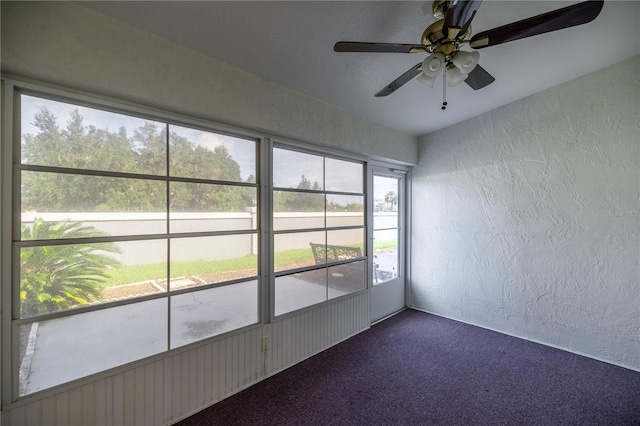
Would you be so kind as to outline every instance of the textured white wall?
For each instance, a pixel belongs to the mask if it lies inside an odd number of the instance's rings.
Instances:
[[[2,2],[2,71],[184,114],[189,116],[213,120],[300,140],[344,149],[353,152],[396,160],[409,164],[415,163],[417,158],[417,138],[370,122],[332,106],[279,86],[151,34],[136,29],[76,4],[64,2]]]
[[[419,166],[413,171],[412,304],[418,308],[640,370],[640,148],[640,110],[639,57],[548,90],[419,139]]]

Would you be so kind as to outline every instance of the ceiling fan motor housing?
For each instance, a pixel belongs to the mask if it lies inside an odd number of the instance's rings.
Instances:
[[[425,47],[428,52],[433,53],[439,52],[446,56],[449,61],[457,50],[463,45],[468,42],[471,36],[472,30],[471,26],[468,27],[464,34],[460,35],[454,40],[449,39],[443,32],[444,20],[441,19],[429,26],[422,34],[421,42]]]

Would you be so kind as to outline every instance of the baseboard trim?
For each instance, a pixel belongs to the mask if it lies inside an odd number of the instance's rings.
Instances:
[[[392,317],[401,312],[407,309],[410,309],[405,306],[397,311],[394,312],[379,319],[372,322],[371,321],[371,326],[372,326],[381,322]]]
[[[425,309],[414,307],[410,307],[410,309],[430,314],[455,321],[474,326],[492,331],[512,337],[528,341],[574,354],[623,368],[634,371],[640,372],[640,367],[635,367],[615,362],[578,351],[569,349],[561,346],[531,338],[529,338],[490,327],[485,326],[456,318],[430,311]]]

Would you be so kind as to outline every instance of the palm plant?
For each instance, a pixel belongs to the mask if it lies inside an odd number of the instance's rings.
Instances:
[[[392,211],[395,211],[395,207],[397,203],[397,194],[393,191],[389,191],[385,196],[385,201],[387,205],[387,208]]]
[[[20,285],[21,317],[26,317],[53,312],[100,300],[102,291],[102,284],[106,277],[106,268],[119,266],[119,262],[105,253],[120,253],[119,247],[112,243],[83,243],[76,244],[46,245],[22,248],[20,254]],[[22,225],[22,240],[42,240],[71,239],[101,236],[106,235],[91,226],[86,226],[79,222],[66,221],[56,222],[46,222],[40,218],[36,218],[31,226]]]

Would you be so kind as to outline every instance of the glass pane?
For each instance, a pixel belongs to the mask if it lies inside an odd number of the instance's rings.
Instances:
[[[41,246],[20,248],[20,300],[21,318],[81,307],[90,304],[126,299],[165,291],[167,266],[166,262],[167,252],[166,240],[147,240],[142,241]]]
[[[165,127],[162,123],[87,107],[30,96],[21,95],[21,162],[25,164],[135,173],[166,175],[166,146]]]
[[[328,268],[328,295],[329,299],[339,297],[346,294],[364,289],[366,287],[365,280],[365,261],[360,261],[341,265],[332,266]]]
[[[353,258],[362,257],[364,253],[364,231],[362,228],[342,230],[327,231],[327,262],[338,261]]]
[[[374,231],[374,275],[373,279],[374,285],[390,280],[398,276],[398,247],[397,230],[386,230],[384,231]]]
[[[323,190],[324,175],[323,174],[323,157],[284,149],[273,148],[273,186],[281,188],[307,189],[316,190]]]
[[[273,198],[274,208],[273,222],[274,230],[314,228],[322,228],[325,226],[324,205],[324,194],[296,192],[290,191],[273,191]]]
[[[320,269],[278,277],[275,278],[275,316],[279,315],[319,303],[327,300],[327,268],[320,268]]]
[[[327,227],[352,226],[360,226],[364,225],[364,196],[335,195],[327,194]]]
[[[398,212],[382,211],[375,211],[373,214],[374,229],[390,229],[398,227]]]
[[[327,191],[346,192],[363,193],[363,164],[329,158],[325,158],[325,187]]]
[[[257,229],[257,209],[255,205],[257,197],[257,189],[252,187],[240,187],[228,185],[221,185],[198,183],[170,182],[170,228],[172,233],[242,230]]]
[[[169,140],[169,168],[171,176],[175,176],[238,182],[255,182],[256,170],[256,141],[189,128],[171,125]]]
[[[175,348],[213,336],[253,324],[258,323],[258,284],[256,280],[247,282],[171,296],[171,348]]]
[[[19,395],[22,396],[150,356],[168,350],[167,335],[167,300],[162,298],[149,301],[124,305],[20,326],[18,330],[19,336],[20,372]]]
[[[171,277],[170,289],[174,290],[206,284],[226,281],[257,276],[257,251],[258,247],[257,234],[243,234],[208,237],[178,238],[171,239],[171,263],[170,267]]]
[[[20,174],[22,178],[21,214],[22,228],[22,240],[96,237],[105,236],[138,235],[160,233],[165,233],[167,229],[166,212],[166,183],[148,180],[24,171]]]
[[[397,178],[393,178],[380,176],[374,176],[374,213],[381,212],[390,213],[389,216],[393,216],[393,212],[397,217],[398,207],[399,181]],[[376,215],[374,215],[374,227],[378,229],[391,226],[386,226],[379,225],[376,221]],[[396,224],[394,227],[398,225],[396,220]]]
[[[324,248],[325,242],[325,231],[318,232],[310,232],[279,234],[274,235],[274,269],[276,272],[325,263],[324,253],[319,250],[314,250],[314,246]]]

